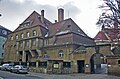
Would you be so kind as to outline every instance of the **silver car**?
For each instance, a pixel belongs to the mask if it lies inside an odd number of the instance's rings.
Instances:
[[[9,65],[10,64],[3,64],[1,68],[1,70],[7,70],[7,69]]]
[[[18,65],[14,66],[12,69],[11,67],[11,72],[18,73],[28,73],[28,68],[25,66],[21,65]]]

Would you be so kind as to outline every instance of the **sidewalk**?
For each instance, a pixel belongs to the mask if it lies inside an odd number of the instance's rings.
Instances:
[[[120,79],[120,77],[110,75],[104,74],[73,74],[61,75],[49,74],[45,74],[37,73],[29,72],[31,73],[27,74],[27,76],[38,77],[45,79]]]

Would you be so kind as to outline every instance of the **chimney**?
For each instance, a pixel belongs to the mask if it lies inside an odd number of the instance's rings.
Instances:
[[[44,23],[44,10],[41,10],[41,22]]]
[[[58,8],[58,22],[62,21],[63,19],[64,21],[64,9],[60,8],[59,10]]]

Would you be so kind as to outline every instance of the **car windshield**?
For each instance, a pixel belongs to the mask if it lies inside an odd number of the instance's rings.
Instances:
[[[22,65],[16,65],[15,68],[20,68],[18,67],[23,68],[28,68],[26,66]]]
[[[28,68],[26,66],[22,66],[24,68]]]

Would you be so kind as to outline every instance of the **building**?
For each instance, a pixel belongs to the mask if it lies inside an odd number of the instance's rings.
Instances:
[[[41,15],[39,14],[35,11],[24,21],[20,24],[16,30],[9,34],[9,36],[5,44],[4,49],[5,47],[4,62],[13,62],[16,64],[20,63],[21,64],[29,65],[30,69],[30,71],[46,73],[90,73],[94,71],[94,62],[96,59],[101,57],[101,55],[97,54],[96,55],[95,43],[93,39],[86,35],[82,29],[70,18],[64,20],[64,11],[62,8],[58,9],[58,20],[55,21],[55,23],[52,23],[44,17],[44,10],[41,11]]]
[[[106,60],[106,64],[108,65],[108,74],[113,74],[118,75],[120,71],[120,65],[119,67],[120,61],[120,30],[119,25],[115,22],[113,26],[111,27],[104,27],[103,25],[101,32],[100,30],[96,36],[95,35],[95,40],[97,47],[98,45],[101,50],[101,46],[105,48],[102,50],[107,52],[105,53],[99,52],[102,53]],[[109,45],[109,49],[110,50],[106,50],[106,47],[108,47]],[[109,54],[108,52],[109,51]]]
[[[5,42],[6,42],[8,35],[11,31],[0,25],[0,64],[3,60],[4,51],[3,47]]]

